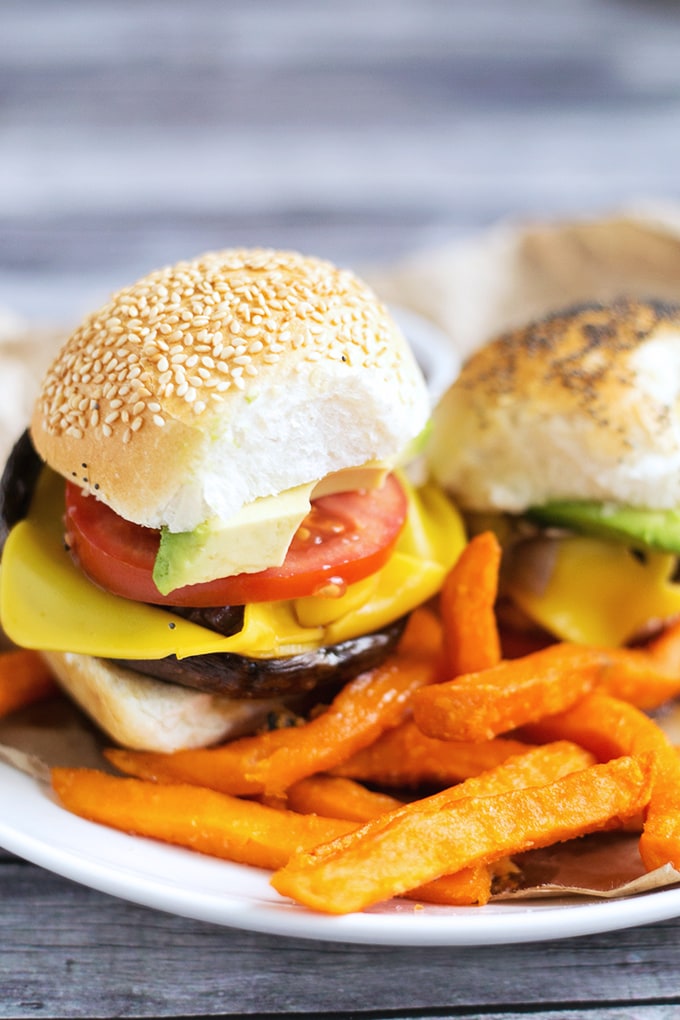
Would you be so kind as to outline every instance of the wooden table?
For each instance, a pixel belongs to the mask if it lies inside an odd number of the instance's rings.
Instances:
[[[677,200],[680,196],[680,10],[672,3],[619,0],[477,0],[345,0],[341,3],[192,0],[99,0],[5,0],[0,9],[0,305],[32,320],[71,324],[115,288],[151,268],[214,247],[240,244],[294,247],[358,267],[473,234],[500,219],[599,214],[642,199]],[[421,1017],[660,1018],[678,1015],[680,923],[672,920],[624,931],[524,945],[469,947],[386,947],[309,941],[238,931],[150,910],[88,889],[4,853],[0,857],[0,1017],[304,1016]]]

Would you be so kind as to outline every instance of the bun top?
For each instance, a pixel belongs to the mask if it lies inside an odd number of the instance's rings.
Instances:
[[[68,340],[45,377],[30,426],[36,448],[48,464],[135,523],[185,532],[215,515],[227,520],[246,503],[375,459],[394,459],[427,422],[429,405],[424,382],[407,343],[374,293],[350,272],[317,259],[290,252],[233,249],[215,252],[156,271],[117,293],[101,310],[89,316]]]
[[[466,509],[518,512],[556,500],[598,500],[658,509],[680,506],[680,308],[656,302],[621,299],[607,305],[593,304],[564,311],[497,338],[472,356],[435,411],[429,456],[432,473]]]

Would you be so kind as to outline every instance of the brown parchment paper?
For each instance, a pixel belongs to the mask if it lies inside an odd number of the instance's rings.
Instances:
[[[532,223],[505,222],[478,236],[433,250],[418,252],[396,264],[362,271],[383,299],[425,317],[443,332],[460,359],[499,332],[523,324],[538,316],[585,301],[609,299],[621,295],[680,301],[680,206],[649,204],[611,216],[566,222]],[[610,898],[641,893],[680,882],[680,874],[669,866],[646,874],[637,850],[637,836],[625,833],[603,833],[546,849],[531,851],[515,859],[517,871],[495,899],[586,896]],[[51,765],[83,765],[111,770],[100,752],[107,741],[66,699],[55,698],[0,721],[0,760],[46,783]],[[9,311],[0,310],[0,457],[3,463],[12,445],[26,425],[40,376],[66,332],[18,321]],[[660,720],[674,740],[680,741],[680,712],[671,707]]]

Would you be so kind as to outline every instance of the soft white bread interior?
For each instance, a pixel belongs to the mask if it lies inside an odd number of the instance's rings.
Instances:
[[[143,525],[187,532],[213,516],[226,520],[247,503],[373,460],[393,460],[423,428],[431,412],[425,384],[407,343],[375,294],[350,272],[315,258],[271,250],[224,250],[159,270],[116,294],[104,308],[89,317],[68,340],[44,380],[30,427],[36,448],[50,466],[108,504],[123,517]]]
[[[271,712],[281,712],[284,706],[281,700],[240,700],[212,694],[153,679],[106,660],[78,654],[46,652],[43,655],[63,688],[83,710],[118,744],[133,749],[166,752],[189,748],[208,746],[218,741],[254,732]]]
[[[608,305],[585,306],[554,315],[494,340],[471,357],[436,409],[427,455],[432,473],[464,509],[518,512],[556,500],[596,500],[659,509],[680,506],[680,308],[659,303],[621,299]]]

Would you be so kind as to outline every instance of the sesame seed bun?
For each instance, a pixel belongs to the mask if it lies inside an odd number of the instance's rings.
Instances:
[[[660,509],[680,505],[680,308],[655,302],[620,299],[608,305],[593,304],[562,312],[497,338],[471,357],[436,409],[428,457],[433,474],[466,510],[519,512],[555,500],[597,500]]]
[[[375,459],[393,459],[424,426],[430,413],[425,385],[406,342],[373,292],[351,273],[314,258],[271,250],[224,250],[156,271],[116,294],[102,309],[88,317],[67,341],[43,382],[30,427],[34,444],[47,463],[135,523],[187,532],[212,516],[228,519],[246,503]]]

